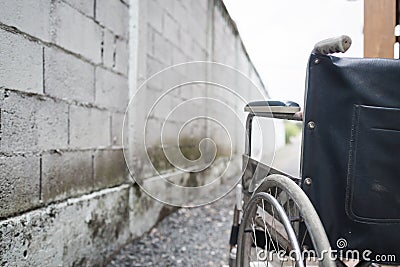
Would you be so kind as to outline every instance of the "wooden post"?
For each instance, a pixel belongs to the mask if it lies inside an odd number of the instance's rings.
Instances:
[[[364,57],[393,58],[394,52],[394,42],[395,44],[394,28],[396,24],[396,0],[364,0]]]

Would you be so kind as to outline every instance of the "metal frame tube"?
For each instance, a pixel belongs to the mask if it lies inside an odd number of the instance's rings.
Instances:
[[[246,120],[246,125],[245,142],[245,155],[248,155],[246,156],[251,157],[251,142],[252,126],[252,122],[255,115],[253,113],[249,113]]]

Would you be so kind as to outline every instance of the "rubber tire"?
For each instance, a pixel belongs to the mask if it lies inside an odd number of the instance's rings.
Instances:
[[[253,194],[254,195],[260,192],[268,192],[268,189],[278,187],[287,193],[296,204],[300,211],[305,224],[308,230],[308,233],[311,238],[314,248],[319,257],[321,251],[331,252],[330,244],[323,226],[320,219],[311,202],[302,189],[291,179],[285,176],[277,174],[273,174],[266,177]],[[320,263],[320,266],[327,267],[335,267],[336,264],[332,257],[325,256]],[[241,257],[242,256],[239,250],[241,245],[244,228],[242,226],[239,230],[238,249],[237,257]],[[238,264],[244,260],[242,259],[237,259],[238,267],[242,267]],[[245,214],[242,218],[246,218]]]
[[[283,211],[283,208],[275,198],[269,194],[265,192],[261,192],[254,195],[253,196],[246,207],[245,212],[243,218],[244,220],[249,219],[248,216],[251,215],[249,212],[255,212],[257,208],[257,204],[260,200],[264,200],[276,209],[278,209],[277,204]],[[238,255],[237,267],[243,265],[244,261],[244,252],[238,244],[243,244],[243,237],[244,229],[247,225],[245,223],[241,223],[239,230],[240,239],[240,243],[238,243],[237,255]],[[290,239],[290,242],[293,247],[297,246],[297,248],[294,248],[296,255],[300,255],[301,251],[298,242],[297,238],[293,238],[295,239]],[[289,224],[289,229],[284,225],[286,233],[292,232],[292,235],[295,235],[294,229],[290,226],[289,219],[285,213],[282,218],[279,214],[278,216],[282,219],[286,219]],[[300,261],[296,266],[304,267],[303,263],[300,259]],[[272,197],[275,201],[275,203],[268,200],[267,197]],[[290,236],[290,234],[287,235]]]

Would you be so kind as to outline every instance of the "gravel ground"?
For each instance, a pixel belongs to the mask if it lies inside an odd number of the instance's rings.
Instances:
[[[108,267],[117,266],[159,266],[163,267],[172,266],[192,266],[196,267],[211,266],[221,266],[227,264],[228,260],[229,240],[230,230],[232,221],[234,200],[234,190],[225,197],[209,205],[197,208],[187,209],[181,209],[166,218],[162,221],[148,234],[128,245],[119,252],[109,263]],[[298,175],[299,171],[300,146],[301,136],[299,135],[292,144],[286,146],[276,153],[273,166],[293,175]],[[222,187],[217,190],[226,190]]]
[[[197,266],[221,266],[227,263],[228,259],[229,241],[230,230],[232,221],[234,200],[234,190],[231,193],[216,202],[202,207],[187,209],[181,209],[163,220],[146,235],[123,248],[118,255],[115,256],[107,266]]]

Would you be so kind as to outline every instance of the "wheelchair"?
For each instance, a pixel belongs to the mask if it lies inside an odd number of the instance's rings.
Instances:
[[[379,264],[400,265],[400,70],[400,63],[393,59],[342,58],[329,55],[338,52],[344,52],[351,46],[351,40],[347,35],[322,41],[316,45],[310,56],[307,69],[304,112],[299,114],[300,106],[293,102],[261,101],[248,103],[245,108],[247,112],[245,148],[241,181],[236,187],[236,199],[230,241],[230,266],[304,266],[308,265],[331,266],[365,266]],[[254,117],[303,121],[300,177],[294,177],[257,161],[251,157],[252,122]]]

